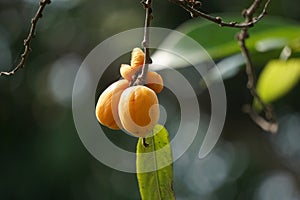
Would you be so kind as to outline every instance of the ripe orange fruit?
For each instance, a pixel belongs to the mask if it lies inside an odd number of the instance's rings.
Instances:
[[[152,71],[148,71],[147,76],[146,82],[146,86],[153,90],[154,92],[159,93],[162,91],[163,87],[163,80],[161,76],[157,73]]]
[[[118,106],[121,94],[129,85],[129,81],[124,79],[115,82],[108,87],[100,96],[97,103],[95,112],[98,120],[101,124],[115,130],[119,130],[121,127],[120,119],[118,113]]]
[[[124,64],[121,65],[120,69],[120,73],[123,78],[129,80],[130,82],[132,78],[135,73],[142,68],[144,62],[144,58],[145,56],[143,51],[139,48],[134,48],[131,54],[131,63],[130,65]]]
[[[129,64],[133,67],[141,67],[143,65],[145,56],[144,52],[139,48],[134,48],[131,54],[131,64]]]
[[[120,68],[120,73],[123,78],[129,81],[131,81],[133,76],[137,71],[141,69],[142,66],[131,66],[126,64],[122,64]]]
[[[144,86],[133,86],[125,89],[120,98],[118,109],[120,120],[123,128],[127,131],[136,136],[140,137],[144,137],[148,135],[152,131],[154,127],[157,123],[159,118],[159,110],[158,99],[154,91]]]

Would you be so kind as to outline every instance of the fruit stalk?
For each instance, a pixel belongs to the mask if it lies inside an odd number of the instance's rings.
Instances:
[[[137,77],[135,81],[133,81],[133,84],[134,86],[139,85],[144,85],[146,81],[149,66],[152,62],[150,55],[149,42],[149,29],[152,18],[153,20],[152,11],[152,0],[146,0],[141,2],[143,5],[146,12],[144,30],[144,37],[142,43],[141,43],[144,49],[145,54],[143,66],[140,73]]]
[[[146,79],[149,67],[149,64],[153,62],[152,61],[150,57],[149,40],[149,29],[150,23],[153,18],[152,13],[152,0],[147,0],[143,2],[142,3],[146,11],[145,21],[144,32],[144,38],[142,42],[142,46],[144,47],[145,56],[144,58],[144,62],[141,73],[137,80],[137,82],[140,82],[140,80],[142,84],[144,84]],[[146,142],[145,138],[142,139],[143,142],[142,142],[145,147],[149,146],[148,145]]]

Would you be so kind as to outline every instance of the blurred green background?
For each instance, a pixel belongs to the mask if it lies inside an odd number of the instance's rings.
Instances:
[[[6,200],[23,199],[85,199],[89,200],[104,199],[140,199],[138,187],[135,175],[117,171],[102,164],[88,152],[80,141],[73,122],[71,105],[72,89],[75,76],[80,64],[88,53],[103,40],[122,31],[143,26],[144,20],[144,11],[138,1],[128,0],[105,1],[101,0],[54,0],[45,10],[44,17],[38,22],[37,35],[32,44],[32,52],[24,68],[11,77],[0,77],[0,199]],[[259,129],[241,110],[243,104],[251,102],[251,97],[245,86],[247,82],[245,72],[242,70],[233,77],[225,80],[228,110],[224,130],[220,140],[211,154],[201,161],[197,156],[201,140],[196,140],[183,157],[174,163],[175,180],[174,185],[177,199],[199,199],[210,200],[226,199],[300,200],[300,127],[299,86],[295,87],[292,91],[274,104],[280,126],[278,134],[272,135]],[[38,4],[38,0],[0,0],[0,70],[9,70],[11,65],[16,64],[23,49],[22,43],[28,32],[31,17],[35,14]],[[153,13],[154,17],[152,26],[174,29],[191,18],[187,12],[165,0],[154,1]],[[292,0],[271,1],[270,15],[283,17],[297,24],[300,20],[300,1]],[[202,10],[211,13],[227,14],[239,12],[249,5],[252,1],[229,1],[212,0],[203,2]],[[173,95],[166,89],[159,97],[162,103],[170,107],[170,113],[166,126],[170,132],[178,126],[176,106],[167,101]],[[102,77],[99,86],[99,93],[118,78],[118,64],[129,62],[128,55],[111,65],[108,75]],[[136,138],[129,139],[120,132],[115,132],[105,129],[109,138],[117,144],[134,151]],[[199,94],[200,106],[209,117],[209,96],[206,90]],[[216,34],[202,35],[209,39],[222,37],[222,27]],[[187,67],[182,72],[194,78]],[[267,56],[271,59],[278,57],[279,52]],[[204,130],[208,123],[202,122]],[[266,61],[257,64],[263,66]],[[272,20],[275,26],[278,21]]]

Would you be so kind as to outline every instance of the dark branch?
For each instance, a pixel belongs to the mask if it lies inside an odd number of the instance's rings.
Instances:
[[[239,23],[235,22],[227,22],[223,21],[221,17],[215,17],[199,11],[200,2],[195,0],[168,0],[178,5],[190,13],[192,17],[201,17],[208,20],[220,25],[230,27],[242,29],[237,36],[241,50],[246,59],[246,71],[248,78],[247,87],[250,91],[255,100],[261,105],[264,111],[266,120],[258,115],[254,110],[246,109],[248,113],[253,120],[258,125],[264,130],[272,132],[276,131],[278,126],[276,122],[274,113],[271,106],[263,101],[259,95],[256,90],[256,82],[255,71],[253,63],[248,49],[246,43],[246,39],[249,37],[248,30],[250,28],[256,23],[262,19],[267,13],[267,9],[271,0],[267,0],[261,13],[256,17],[254,17],[254,13],[259,9],[262,0],[253,0],[253,2],[248,9],[244,10],[242,14],[245,19],[244,21]]]
[[[153,17],[152,14],[152,0],[147,0],[145,4],[144,4],[146,11],[145,21],[144,34],[144,38],[142,42],[142,46],[144,47],[145,56],[143,65],[142,70],[140,77],[142,81],[145,81],[146,79],[147,74],[148,70],[148,65],[152,62],[150,57],[149,40],[149,29],[150,23]]]
[[[218,24],[221,26],[231,27],[236,28],[242,28],[251,27],[256,23],[262,19],[266,13],[266,10],[270,1],[271,0],[268,0],[261,14],[256,17],[252,18],[253,19],[247,22],[243,22],[239,23],[235,22],[227,22],[223,21],[221,17],[215,17],[202,12],[195,8],[195,3],[196,5],[197,1],[177,0],[169,0],[169,1],[178,5],[190,13],[193,18],[200,17],[201,17],[208,20]],[[254,7],[250,9],[247,10],[249,11],[253,10],[254,11],[258,8]]]
[[[39,4],[39,7],[35,15],[31,20],[31,25],[30,30],[27,37],[24,41],[24,51],[21,55],[21,59],[20,61],[13,70],[6,72],[5,71],[1,72],[0,71],[0,76],[4,75],[7,76],[13,75],[16,72],[20,69],[24,67],[26,60],[31,50],[30,46],[33,38],[34,38],[36,29],[37,23],[42,16],[42,13],[47,4],[51,4],[51,0],[41,0]]]
[[[252,110],[247,109],[247,112],[253,120],[258,125],[263,129],[267,131],[274,132],[274,130],[277,130],[278,125],[277,125],[273,111],[271,106],[263,101],[259,95],[256,90],[256,81],[255,70],[251,56],[248,49],[246,45],[246,39],[249,38],[248,29],[250,27],[243,27],[237,36],[237,39],[241,48],[241,50],[246,60],[246,71],[248,78],[247,87],[252,95],[258,102],[262,107],[265,113],[265,116],[267,120],[265,120]],[[262,1],[263,0],[254,0],[253,2],[248,9],[244,10],[243,13],[242,13],[245,19],[245,23],[251,23],[253,20],[253,16],[255,12],[259,7]],[[266,13],[266,10],[270,2],[270,0],[268,0],[265,5],[262,14],[263,17]],[[269,127],[273,127],[271,131]],[[262,120],[264,120],[263,122],[262,124]]]
[[[261,128],[265,131],[273,133],[273,134],[277,132],[278,130],[278,124],[275,122],[271,122],[267,121],[262,117],[256,113],[250,105],[246,105],[243,107],[243,111],[249,115],[254,122]]]
[[[151,61],[149,45],[149,31],[150,23],[153,17],[152,14],[152,0],[141,1],[142,5],[143,4],[146,14],[145,18],[144,33],[144,37],[142,43],[142,45],[144,49],[145,56],[143,66],[140,72],[139,70],[132,81],[132,85],[144,85],[147,76],[149,65],[152,61]]]

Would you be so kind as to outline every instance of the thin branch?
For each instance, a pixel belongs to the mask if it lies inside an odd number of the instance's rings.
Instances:
[[[150,57],[149,40],[149,29],[150,23],[153,18],[152,13],[152,0],[147,0],[145,4],[144,4],[146,11],[145,21],[144,34],[144,38],[142,42],[142,46],[144,47],[145,56],[142,70],[141,75],[142,80],[145,80],[147,75],[148,69],[148,65],[152,62]]]
[[[168,0],[171,2],[181,7],[190,13],[193,18],[200,17],[201,17],[208,20],[220,25],[221,26],[231,27],[236,28],[242,28],[251,27],[256,23],[262,19],[266,13],[266,10],[270,2],[270,0],[268,0],[262,12],[256,17],[252,18],[252,20],[251,21],[238,23],[239,22],[227,22],[223,21],[221,17],[218,16],[216,17],[213,16],[200,11],[194,7],[197,5],[198,1],[177,0]],[[256,9],[254,7],[250,9],[256,11]]]
[[[261,128],[266,131],[270,132],[274,134],[278,131],[278,124],[275,122],[271,122],[267,121],[262,117],[255,112],[251,106],[252,105],[244,105],[243,110],[245,113],[249,114],[249,115],[254,122]]]
[[[149,65],[152,61],[150,56],[149,41],[149,29],[152,18],[153,20],[152,11],[152,0],[141,1],[142,5],[143,4],[146,14],[145,18],[144,33],[144,37],[142,43],[142,45],[144,49],[145,56],[143,66],[141,70],[136,73],[134,78],[132,82],[132,85],[144,85],[147,76]]]
[[[253,110],[245,109],[244,111],[248,113],[255,123],[263,129],[267,131],[274,132],[278,127],[273,111],[271,106],[263,101],[259,95],[256,90],[256,82],[255,71],[253,63],[248,49],[246,43],[246,39],[249,38],[248,29],[254,26],[254,24],[261,20],[267,13],[267,9],[270,3],[270,0],[267,0],[262,11],[257,17],[253,17],[254,14],[260,6],[263,0],[253,0],[253,3],[249,7],[249,8],[243,11],[243,15],[245,19],[244,22],[236,23],[238,22],[227,22],[223,21],[221,17],[215,17],[199,11],[199,7],[201,6],[201,2],[194,0],[169,0],[169,1],[178,5],[190,13],[192,17],[201,17],[217,24],[223,26],[242,29],[237,36],[241,50],[246,59],[246,71],[248,78],[247,87],[250,91],[255,100],[261,105],[263,109],[265,114],[266,120],[260,116]]]
[[[252,95],[258,102],[262,107],[265,113],[265,116],[267,120],[265,120],[252,110],[250,112],[248,108],[247,112],[253,120],[258,125],[263,129],[267,131],[273,132],[275,129],[270,130],[270,127],[275,128],[275,124],[278,128],[272,108],[269,104],[265,103],[257,92],[256,89],[256,81],[255,70],[251,56],[249,51],[246,45],[246,39],[250,37],[249,36],[248,31],[249,27],[243,27],[237,36],[241,50],[246,60],[246,71],[248,78],[247,87],[250,91]],[[243,13],[242,13],[245,19],[245,23],[251,23],[253,20],[253,16],[255,12],[259,7],[262,1],[263,0],[254,0],[253,2],[248,9],[244,10]],[[263,16],[267,13],[266,10],[270,2],[270,0],[268,0],[265,5],[262,14],[264,15]],[[262,124],[262,119],[264,120]]]
[[[0,76],[4,75],[6,76],[10,76],[12,75],[20,69],[24,67],[26,60],[31,50],[30,46],[33,38],[35,37],[35,34],[37,23],[42,16],[42,13],[47,4],[51,4],[51,0],[41,0],[39,4],[39,7],[35,15],[31,20],[31,25],[30,30],[27,37],[24,41],[24,51],[21,55],[21,59],[20,61],[13,70],[5,72],[5,71],[0,72]]]

